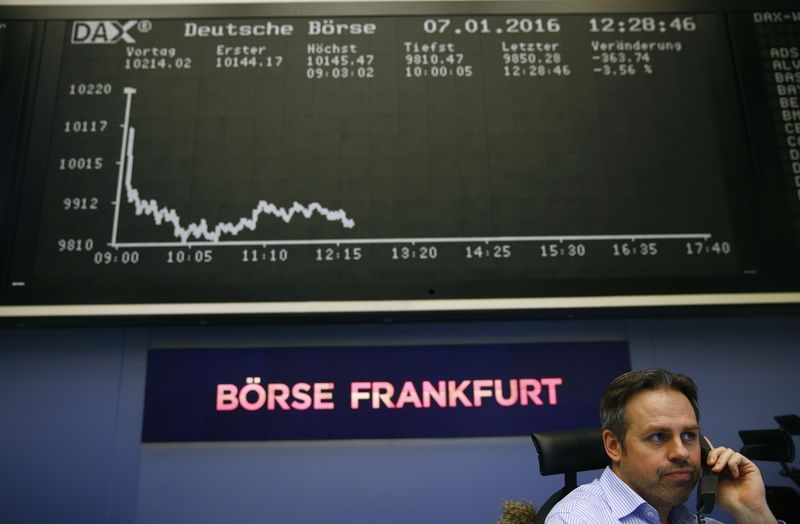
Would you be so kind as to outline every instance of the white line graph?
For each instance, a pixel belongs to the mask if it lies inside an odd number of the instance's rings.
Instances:
[[[655,234],[648,233],[573,235],[531,235],[421,237],[255,240],[222,239],[222,235],[235,236],[246,229],[255,230],[261,214],[279,218],[288,224],[298,215],[309,219],[316,213],[333,222],[340,222],[342,228],[351,229],[355,227],[355,221],[347,216],[343,209],[331,210],[316,202],[304,205],[296,201],[287,209],[261,199],[248,216],[240,217],[236,222],[222,222],[210,227],[206,219],[184,226],[177,211],[159,204],[156,199],[143,199],[133,183],[135,129],[129,124],[133,96],[137,91],[135,87],[124,87],[126,101],[120,150],[118,180],[114,203],[115,208],[110,246],[114,248],[178,247],[187,246],[236,246],[388,244],[453,243],[529,242],[561,242],[614,240],[623,241],[664,240],[710,240],[712,233],[677,233]],[[142,242],[118,242],[118,234],[120,207],[122,203],[123,191],[127,202],[133,205],[137,216],[151,216],[156,225],[171,224],[176,241]]]
[[[218,245],[223,234],[235,236],[244,230],[255,230],[261,215],[271,215],[289,224],[297,214],[308,219],[315,214],[319,214],[329,221],[340,222],[342,227],[352,229],[355,225],[355,221],[347,216],[343,209],[331,210],[316,202],[304,205],[296,201],[287,209],[261,199],[248,217],[244,216],[233,222],[222,222],[210,227],[205,218],[185,226],[181,224],[181,218],[176,210],[161,205],[154,199],[143,199],[132,183],[134,159],[135,128],[130,126],[130,117],[132,98],[136,91],[134,87],[124,87],[126,99],[119,167],[114,216],[110,246],[115,247],[127,246],[131,244],[117,242],[119,215],[123,186],[127,202],[134,205],[136,215],[152,216],[156,225],[167,223],[173,225],[173,235],[181,240],[180,245],[195,244],[189,240]],[[164,242],[154,244],[164,246]]]

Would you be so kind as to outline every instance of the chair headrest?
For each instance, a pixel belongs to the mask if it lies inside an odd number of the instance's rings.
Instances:
[[[751,460],[757,460],[781,462],[793,462],[795,459],[795,448],[794,443],[790,435],[782,429],[766,429],[764,430],[743,430],[739,431],[739,435],[745,446],[739,451]]]
[[[534,433],[531,436],[539,457],[540,473],[544,475],[560,474],[562,473],[600,469],[609,464],[609,459],[604,447],[601,427]]]

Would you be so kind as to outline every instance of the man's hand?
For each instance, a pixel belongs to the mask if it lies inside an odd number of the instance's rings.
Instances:
[[[766,500],[764,483],[758,468],[754,463],[744,456],[730,448],[720,447],[714,448],[710,441],[705,437],[712,449],[708,455],[707,465],[712,466],[713,472],[720,475],[716,499],[717,504],[735,518],[738,524],[765,524],[778,522],[769,509]]]

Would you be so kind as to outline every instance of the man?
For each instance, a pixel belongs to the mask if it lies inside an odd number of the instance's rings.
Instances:
[[[609,523],[687,524],[696,522],[696,517],[684,505],[697,483],[700,475],[700,442],[699,410],[696,384],[688,377],[661,369],[627,372],[610,383],[602,400],[600,410],[605,449],[611,463],[599,479],[576,488],[553,508],[546,519],[546,524]],[[777,522],[766,504],[764,484],[759,470],[750,460],[728,448],[716,447],[709,452],[707,462],[720,477],[715,503],[731,514],[738,524],[773,524]],[[707,517],[706,523],[719,522]]]

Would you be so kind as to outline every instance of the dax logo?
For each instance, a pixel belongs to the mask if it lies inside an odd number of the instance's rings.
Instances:
[[[76,44],[112,44],[121,40],[127,43],[135,43],[135,39],[127,32],[137,25],[138,21],[133,20],[123,23],[116,21],[75,21],[72,28],[71,43]]]

